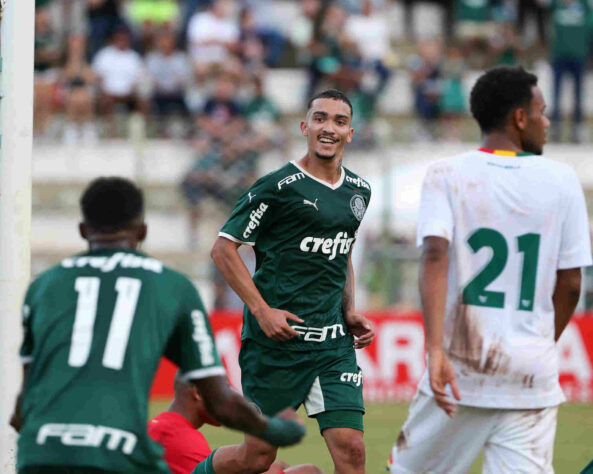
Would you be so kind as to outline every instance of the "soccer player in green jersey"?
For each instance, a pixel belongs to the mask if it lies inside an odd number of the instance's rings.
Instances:
[[[146,430],[149,389],[162,354],[178,365],[184,379],[195,384],[209,412],[222,423],[278,445],[293,444],[303,436],[304,428],[294,421],[262,416],[257,409],[229,386],[215,346],[209,322],[200,297],[188,278],[166,267],[161,262],[135,250],[147,234],[142,193],[132,182],[119,178],[98,178],[88,187],[81,199],[83,221],[80,225],[81,236],[88,241],[89,251],[66,259],[40,276],[29,286],[23,307],[24,339],[20,355],[24,364],[24,382],[11,423],[19,432],[17,469],[23,474],[131,472],[136,473],[155,473],[168,472],[160,447],[149,438]]]
[[[212,251],[214,261],[227,281],[245,303],[240,359],[243,392],[267,414],[276,413],[280,407],[305,405],[308,416],[316,418],[333,460],[336,473],[362,473],[364,469],[362,374],[357,364],[354,349],[364,347],[371,343],[374,333],[370,320],[355,312],[353,275],[351,252],[358,228],[369,203],[371,191],[367,182],[342,166],[344,146],[352,140],[352,109],[348,98],[341,91],[329,90],[319,94],[310,101],[306,118],[301,124],[302,133],[307,139],[307,152],[300,160],[291,162],[258,180],[240,199],[229,219],[222,229]],[[275,459],[277,449],[258,439],[247,436],[246,442],[251,452],[267,456],[270,463]],[[256,256],[256,271],[252,278],[237,251],[240,245],[253,246]]]

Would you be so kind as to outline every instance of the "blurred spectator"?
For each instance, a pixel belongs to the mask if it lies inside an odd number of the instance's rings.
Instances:
[[[278,144],[284,137],[282,131],[278,128],[279,113],[276,106],[264,93],[262,79],[257,77],[252,80],[252,85],[253,89],[251,98],[247,101],[243,109],[245,117],[249,122],[254,131],[268,138]]]
[[[173,112],[178,112],[185,116],[188,112],[185,102],[185,92],[191,76],[191,68],[185,54],[181,51],[176,49],[176,39],[174,33],[164,30],[158,36],[156,42],[156,50],[149,53],[146,57],[146,68],[150,76],[153,88],[152,105],[159,118],[159,129],[162,134],[165,123],[165,118]]]
[[[203,12],[196,13],[190,21],[188,28],[188,35],[189,49],[195,72],[200,77],[205,76],[223,62],[236,47],[239,37],[239,30],[237,22],[231,16],[230,8],[232,4],[227,0],[214,0],[210,8]]]
[[[373,0],[362,0],[362,11],[360,15],[352,15],[345,22],[345,34],[349,37],[356,40],[356,44],[362,60],[366,78],[372,82],[373,93],[377,96],[384,90],[391,73],[387,63],[393,60],[390,44],[390,34],[386,17],[379,12],[373,11]]]
[[[498,33],[492,38],[490,43],[492,60],[490,61],[495,65],[505,65],[514,66],[520,64],[520,58],[523,52],[520,37],[514,25],[510,22],[506,22],[498,25]]]
[[[284,52],[286,48],[287,40],[277,26],[277,22],[283,22],[285,19],[280,18],[281,12],[275,12],[274,0],[242,0],[243,8],[252,14],[254,30],[265,48],[265,62],[267,66],[274,67],[280,65]]]
[[[442,68],[441,94],[439,107],[443,122],[444,138],[448,140],[460,141],[459,128],[459,122],[466,109],[465,102],[465,96],[463,86],[463,79],[466,68],[465,60],[459,47],[454,44],[450,44],[447,48],[445,57]]]
[[[173,35],[179,18],[179,7],[176,0],[129,0],[127,11],[137,37],[136,48],[142,55],[148,52],[154,47],[157,37],[160,31],[170,31]]]
[[[474,67],[481,69],[487,67],[486,62],[488,58],[490,40],[496,33],[496,24],[494,21],[494,0],[456,0],[455,12],[456,24],[456,38],[461,41],[464,56],[473,63]]]
[[[146,111],[146,106],[139,93],[139,87],[143,71],[143,64],[142,59],[138,53],[131,49],[131,38],[129,32],[124,28],[118,28],[112,38],[112,43],[99,51],[93,60],[92,69],[99,78],[100,95],[99,100],[99,110],[104,115],[111,115],[116,106],[122,106],[129,111],[133,110]]]
[[[179,0],[181,5],[181,26],[179,30],[178,41],[179,47],[186,50],[187,42],[187,37],[188,27],[191,20],[195,13],[200,12],[208,8],[212,4],[212,0]]]
[[[52,24],[46,7],[38,7],[35,12],[34,68],[34,116],[35,132],[44,133],[49,125],[55,105],[57,86],[59,75],[59,64],[61,57],[61,49],[60,36]]]
[[[517,0],[518,4],[517,7],[517,27],[519,31],[525,31],[528,16],[532,15],[535,19],[537,28],[538,38],[541,46],[544,47],[547,45],[547,40],[548,36],[547,32],[548,28],[548,14],[545,6],[536,0]]]
[[[259,36],[255,28],[254,17],[252,11],[248,9],[244,9],[241,11],[239,24],[240,28],[239,54],[247,71],[251,77],[260,76],[265,69],[265,50],[264,45]]]
[[[441,7],[443,14],[442,32],[447,39],[451,39],[454,34],[455,6],[455,0],[430,0],[430,2]],[[416,37],[416,33],[413,28],[415,23],[413,12],[414,5],[418,3],[416,0],[403,0],[404,14],[404,22],[405,34],[410,41]]]
[[[432,140],[436,138],[436,121],[440,115],[440,81],[442,77],[442,55],[441,44],[435,40],[424,40],[418,43],[418,54],[413,55],[408,62],[408,66],[411,74],[412,84],[414,95],[414,102],[415,110],[423,125],[424,136],[428,139]]]
[[[333,3],[329,0],[323,0],[314,24],[313,37],[309,47],[312,56],[309,68],[309,82],[306,99],[312,96],[323,81],[328,81],[330,86],[337,80],[358,82],[361,73],[360,60],[356,43],[344,33],[344,27],[349,14],[340,5]]]
[[[97,138],[97,133],[94,122],[94,105],[93,87],[97,79],[86,59],[86,41],[83,35],[72,35],[68,41],[68,53],[67,60],[61,75],[62,88],[65,96],[66,122],[63,137],[64,142],[70,144],[81,140],[85,142],[94,142]]]
[[[314,25],[319,16],[322,5],[322,0],[301,0],[300,7],[300,14],[295,18],[291,19],[290,38],[291,43],[297,48],[297,62],[300,64],[309,64],[310,52],[307,50],[313,39]]]
[[[563,80],[565,75],[573,76],[574,83],[574,98],[572,118],[575,126],[571,127],[571,140],[575,142],[583,141],[585,129],[582,125],[582,91],[586,60],[589,55],[590,36],[588,23],[591,13],[590,7],[587,0],[553,0],[551,5],[553,28],[553,34],[551,50],[551,59],[553,71],[552,138],[558,141],[560,137],[560,102]]]
[[[98,51],[105,46],[109,38],[111,38],[116,30],[123,25],[123,20],[120,14],[120,0],[86,0],[88,10],[87,13],[89,24],[89,57],[93,58]]]
[[[237,135],[244,126],[244,118],[242,114],[241,109],[235,97],[236,91],[236,84],[232,77],[225,75],[216,81],[214,94],[206,100],[203,111],[197,118],[197,123],[200,133],[205,135],[214,141],[221,141],[228,140]]]

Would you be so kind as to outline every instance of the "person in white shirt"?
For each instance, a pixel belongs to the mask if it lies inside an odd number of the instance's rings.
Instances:
[[[189,64],[186,55],[181,51],[176,49],[176,41],[174,33],[167,31],[163,31],[156,37],[156,49],[146,55],[146,68],[150,76],[153,88],[153,93],[152,97],[153,105],[160,117],[164,116],[175,110],[187,115],[187,108],[184,100],[185,92],[191,77]]]
[[[470,94],[471,110],[483,133],[481,149],[433,163],[428,169],[423,185],[419,215],[417,243],[422,247],[420,287],[425,325],[428,366],[392,453],[391,473],[460,473],[468,471],[480,451],[484,449],[483,473],[551,473],[558,404],[565,400],[559,384],[556,342],[572,316],[580,295],[581,268],[592,264],[588,218],[583,192],[576,173],[569,166],[543,158],[542,152],[550,122],[543,113],[546,105],[536,77],[519,67],[496,67],[481,75]]]
[[[211,68],[224,62],[229,56],[229,52],[234,49],[239,39],[239,29],[237,21],[230,16],[230,5],[228,0],[215,0],[207,11],[196,13],[191,19],[188,26],[188,48],[197,76],[208,73]]]
[[[110,115],[117,104],[121,104],[131,110],[136,109],[145,111],[146,107],[145,103],[138,94],[138,89],[141,82],[143,70],[143,61],[139,54],[131,48],[131,40],[129,32],[124,28],[120,28],[113,35],[111,44],[100,50],[93,59],[92,70],[98,76],[100,93],[99,108],[103,115]]]

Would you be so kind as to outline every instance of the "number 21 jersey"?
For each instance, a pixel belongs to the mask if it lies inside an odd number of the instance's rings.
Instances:
[[[517,156],[513,153],[481,149],[434,163],[429,167],[423,184],[418,226],[418,246],[429,236],[443,237],[449,241],[448,289],[444,321],[444,348],[454,367],[461,393],[461,404],[497,408],[537,408],[556,405],[565,400],[559,385],[552,296],[554,291],[557,270],[591,265],[591,249],[587,213],[582,189],[574,171],[566,165],[533,155]],[[426,372],[418,388],[431,394]]]

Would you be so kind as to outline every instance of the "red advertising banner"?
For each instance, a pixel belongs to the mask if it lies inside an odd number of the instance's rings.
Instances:
[[[358,363],[364,374],[365,401],[399,401],[411,399],[425,367],[423,322],[420,312],[404,313],[386,311],[366,314],[375,324],[376,336],[372,345],[357,352]],[[560,382],[568,399],[574,401],[593,401],[593,315],[580,315],[573,318],[558,343]],[[240,347],[241,315],[235,312],[213,312],[211,316],[211,322],[215,335],[217,348],[226,367],[232,385],[240,389],[240,370],[238,364],[238,358]],[[173,393],[173,377],[176,367],[168,361],[163,360],[155,377],[151,392],[151,398],[171,398]]]

